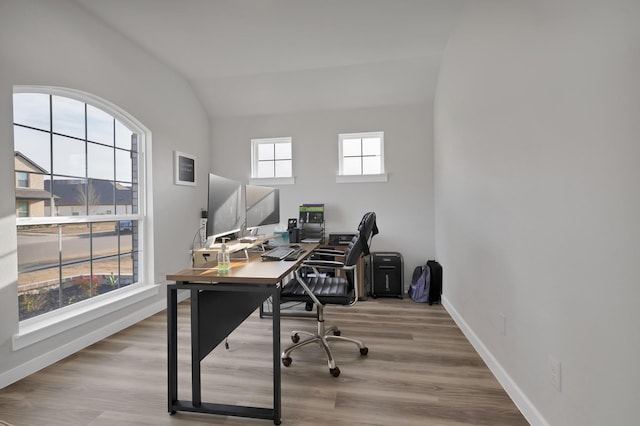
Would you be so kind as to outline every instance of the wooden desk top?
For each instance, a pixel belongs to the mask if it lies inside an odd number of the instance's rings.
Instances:
[[[310,255],[313,250],[319,246],[319,244],[306,244],[300,243],[299,246],[307,251],[295,261],[262,261],[260,257],[260,252],[250,252],[248,260],[242,259],[232,259],[231,264],[231,270],[227,273],[219,274],[217,268],[217,261],[208,262],[200,267],[185,269],[174,274],[167,275],[166,280],[171,281],[181,282],[179,281],[205,283],[233,283],[266,284],[274,285],[280,282],[289,274],[293,272],[304,259]]]

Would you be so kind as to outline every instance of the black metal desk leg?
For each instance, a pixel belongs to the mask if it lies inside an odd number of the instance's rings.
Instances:
[[[192,403],[194,407],[199,407],[202,405],[201,394],[201,376],[200,353],[200,334],[199,327],[200,325],[198,320],[199,316],[198,302],[199,290],[193,289],[191,291],[191,345],[192,351],[191,355],[192,381]]]
[[[167,319],[168,341],[168,411],[173,414],[175,413],[174,404],[177,400],[177,351],[177,290],[169,287],[167,289]]]
[[[273,363],[274,395],[273,399],[274,411],[274,424],[279,425],[281,422],[281,365],[280,354],[281,344],[280,340],[281,335],[280,324],[280,286],[277,286],[272,294],[272,298],[273,306],[272,310],[273,314],[273,323],[272,327],[273,331]]]

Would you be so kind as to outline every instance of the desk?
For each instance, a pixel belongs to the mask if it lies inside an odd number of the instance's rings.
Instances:
[[[178,411],[184,411],[270,419],[276,424],[281,423],[280,309],[280,283],[297,268],[302,261],[319,245],[316,244],[299,244],[307,252],[296,261],[261,261],[259,253],[251,253],[249,260],[233,260],[231,272],[219,275],[217,269],[203,269],[204,266],[215,266],[217,262],[210,262],[196,269],[186,269],[166,277],[168,281],[173,281],[177,283],[167,285],[168,365],[168,411],[172,414]],[[273,340],[273,408],[228,405],[201,402],[201,361],[270,296],[273,300],[273,316],[272,320]],[[178,400],[178,380],[177,301],[177,290],[189,290],[191,311],[191,359],[192,401]]]

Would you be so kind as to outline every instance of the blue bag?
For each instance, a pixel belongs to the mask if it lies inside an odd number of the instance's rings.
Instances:
[[[426,264],[416,267],[413,272],[411,284],[408,291],[408,294],[411,299],[416,302],[425,303],[428,301],[429,297],[430,284],[431,280],[430,273],[430,269]]]

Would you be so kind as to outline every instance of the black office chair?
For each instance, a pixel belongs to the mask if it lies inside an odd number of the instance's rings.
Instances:
[[[283,365],[287,367],[292,364],[291,352],[310,343],[317,342],[321,344],[327,355],[330,374],[335,377],[339,376],[340,370],[335,361],[328,343],[329,340],[350,342],[358,346],[361,356],[368,355],[368,349],[361,341],[342,336],[340,330],[335,326],[325,328],[323,309],[326,304],[345,305],[354,305],[359,298],[356,268],[358,261],[363,254],[368,254],[370,241],[374,235],[378,233],[376,222],[376,216],[374,212],[369,212],[364,215],[358,228],[358,233],[353,238],[344,252],[336,250],[319,249],[313,253],[321,256],[343,257],[344,261],[314,259],[306,260],[294,273],[295,277],[281,290],[281,302],[296,301],[315,305],[317,313],[317,332],[313,333],[305,331],[292,331],[291,338],[294,344],[283,351],[281,357]],[[300,342],[300,334],[311,336]],[[327,275],[326,270],[333,270],[335,276]]]

